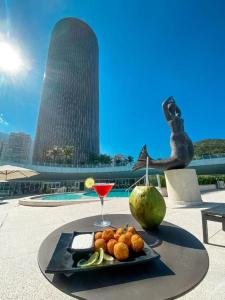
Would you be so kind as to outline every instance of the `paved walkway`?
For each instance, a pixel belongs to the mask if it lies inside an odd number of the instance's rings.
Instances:
[[[34,207],[18,206],[18,200],[10,200],[5,204],[0,204],[0,300],[14,299],[25,300],[39,300],[43,299],[54,300],[75,299],[67,296],[48,283],[39,270],[37,263],[37,253],[40,245],[44,238],[55,229],[60,226],[71,221],[84,217],[98,214],[100,208],[99,203],[94,202],[60,207]],[[210,222],[209,231],[210,242],[220,245],[224,247],[206,245],[210,259],[210,265],[209,270],[205,278],[194,290],[179,299],[186,300],[196,299],[203,300],[225,300],[225,234],[221,229],[221,224]],[[201,215],[200,212],[200,208],[188,208],[176,209],[168,208],[166,217],[165,219],[182,227],[194,234],[202,241]],[[108,200],[105,206],[105,213],[129,213],[128,201],[126,197],[118,199]],[[202,194],[205,209],[216,203],[225,203],[225,191],[218,191]]]

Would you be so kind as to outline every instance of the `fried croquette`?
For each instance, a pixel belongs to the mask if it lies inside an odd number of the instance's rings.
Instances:
[[[123,234],[119,237],[118,242],[122,242],[126,244],[127,244],[128,247],[132,246],[131,245],[131,237],[129,233],[128,234],[126,233],[124,234]]]
[[[117,233],[114,234],[114,239],[118,241],[118,240],[121,235]]]
[[[111,239],[113,239],[114,235],[114,231],[110,228],[105,229],[102,233],[102,237],[106,242],[110,240]]]
[[[114,255],[114,247],[117,242],[118,241],[114,239],[110,239],[107,243],[107,250],[110,255]]]
[[[124,228],[121,227],[117,229],[116,234],[122,235],[121,234],[125,233],[125,232]]]
[[[143,240],[138,234],[134,234],[133,236],[132,234],[131,241],[131,248],[134,250],[132,251],[139,252],[143,249],[144,245],[144,241]]]
[[[96,232],[95,235],[95,240],[103,238],[102,237],[102,232]]]
[[[129,226],[127,229],[127,232],[131,232],[133,234],[137,233],[136,232],[135,228],[133,226]]]
[[[103,248],[104,251],[106,251],[107,247],[106,243],[104,239],[100,238],[101,239],[97,239],[95,242],[95,249],[96,251],[100,249],[101,248]]]
[[[131,238],[131,236],[134,235],[130,232],[126,232],[125,234]]]
[[[124,243],[123,242],[119,242],[114,245],[114,255],[117,259],[121,261],[127,259],[129,256],[129,250],[128,246]]]

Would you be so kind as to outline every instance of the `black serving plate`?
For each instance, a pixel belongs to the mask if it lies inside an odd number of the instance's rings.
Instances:
[[[73,238],[77,233],[76,232],[72,233],[62,233],[57,244],[53,254],[49,263],[45,271],[47,273],[62,273],[66,275],[72,275],[73,273],[82,272],[93,271],[103,269],[107,269],[119,267],[124,267],[137,264],[148,262],[152,260],[156,259],[161,256],[149,246],[145,241],[143,251],[137,253],[130,251],[130,255],[128,259],[124,261],[119,261],[115,259],[114,261],[105,261],[101,264],[83,268],[77,266],[78,261],[83,258],[84,259],[88,259],[91,252],[89,254],[80,252],[71,252],[70,248]],[[87,233],[92,233],[90,232],[84,232]]]

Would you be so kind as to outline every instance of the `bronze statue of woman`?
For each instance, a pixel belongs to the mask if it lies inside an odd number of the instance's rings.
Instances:
[[[142,149],[138,159],[134,167],[133,166],[133,171],[137,170],[141,168],[146,167],[146,161],[148,156],[148,166],[151,167],[165,170],[185,168],[191,161],[194,155],[194,150],[193,145],[191,140],[188,136],[184,131],[184,122],[181,116],[181,112],[178,106],[177,106],[173,97],[170,97],[164,101],[162,105],[165,116],[171,130],[170,142],[171,152],[171,157],[167,159],[157,160],[152,159],[148,154],[146,144]]]

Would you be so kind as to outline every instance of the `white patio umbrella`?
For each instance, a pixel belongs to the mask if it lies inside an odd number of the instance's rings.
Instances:
[[[0,180],[9,180],[22,178],[29,177],[36,175],[40,174],[39,173],[33,170],[20,167],[11,165],[2,165],[4,166],[0,166]]]

